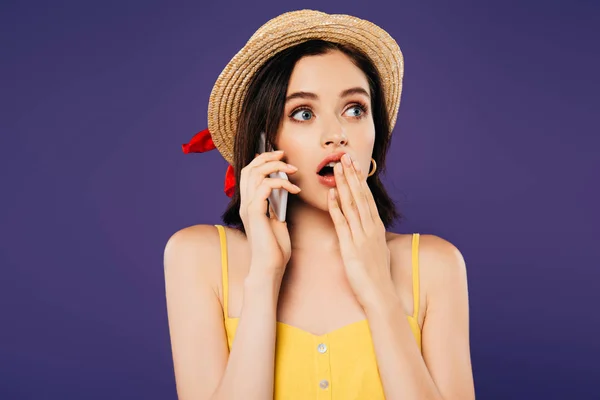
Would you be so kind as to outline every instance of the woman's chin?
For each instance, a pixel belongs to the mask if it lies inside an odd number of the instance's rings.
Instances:
[[[327,196],[329,191],[324,192],[319,190],[311,193],[306,192],[302,192],[297,195],[288,196],[288,208],[309,208],[314,210],[312,211],[319,211],[329,213],[328,202]]]

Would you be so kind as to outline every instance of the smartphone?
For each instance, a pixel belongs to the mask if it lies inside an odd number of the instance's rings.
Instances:
[[[269,203],[274,211],[278,220],[282,222],[285,221],[288,196],[288,191],[282,188],[280,189],[273,189],[268,198]],[[267,151],[274,151],[270,146],[266,147],[266,133],[261,132],[259,140],[259,144],[258,153],[261,154]],[[274,178],[279,178],[289,180],[286,173],[281,171],[269,174],[269,177]]]

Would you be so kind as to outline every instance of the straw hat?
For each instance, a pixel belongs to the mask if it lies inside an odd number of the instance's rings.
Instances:
[[[390,120],[390,134],[395,124],[399,106],[404,68],[401,50],[395,40],[384,30],[371,22],[352,16],[340,14],[332,14],[311,10],[299,10],[282,14],[268,21],[255,32],[245,45],[232,59],[218,77],[210,95],[208,107],[208,128],[215,146],[231,166],[234,162],[233,149],[238,120],[242,103],[252,77],[261,66],[276,53],[303,42],[314,39],[319,39],[342,44],[349,44],[364,52],[373,62],[381,77]]]

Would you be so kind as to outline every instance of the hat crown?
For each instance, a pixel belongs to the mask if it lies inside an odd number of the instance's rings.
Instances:
[[[279,15],[264,23],[252,36],[249,41],[258,36],[266,32],[277,28],[283,25],[296,25],[309,23],[314,20],[330,15],[323,12],[305,9],[303,10],[299,10],[287,12]]]

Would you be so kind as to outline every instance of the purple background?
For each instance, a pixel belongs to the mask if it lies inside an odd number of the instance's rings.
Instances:
[[[197,223],[216,223],[228,200],[222,192],[226,163],[216,151],[202,155],[183,155],[180,146],[206,125],[207,102],[213,84],[223,67],[259,26],[282,12],[302,7],[355,15],[379,24],[396,38],[405,54],[406,68],[404,89],[386,183],[407,219],[393,230],[438,234],[457,245],[467,260],[470,287],[472,356],[478,399],[597,399],[600,316],[592,306],[599,303],[600,218],[598,101],[600,61],[598,42],[600,6],[594,1],[410,2],[320,2],[186,2],[2,2],[0,13],[1,82],[0,214],[0,399],[176,399],[165,304],[162,257],[166,240],[178,229]]]

